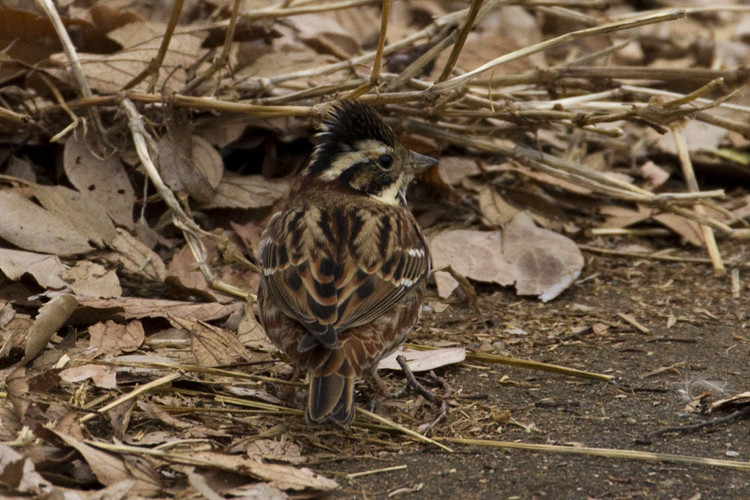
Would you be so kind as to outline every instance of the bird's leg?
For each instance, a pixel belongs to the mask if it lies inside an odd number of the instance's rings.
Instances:
[[[281,392],[280,399],[285,401],[289,401],[293,400],[296,394],[297,386],[293,384],[296,383],[301,375],[301,371],[296,366],[294,372],[289,380],[290,384],[285,384]]]
[[[373,380],[376,384],[378,388],[378,396],[383,397],[381,398],[386,398],[390,395],[390,391],[389,387],[385,381],[377,374],[377,368],[374,368],[370,374]]]
[[[375,366],[365,372],[365,375],[373,382],[376,387],[374,391],[374,395],[370,401],[370,411],[374,412],[377,403],[386,398],[390,395],[390,389],[386,383],[377,373],[377,366]],[[372,388],[373,384],[368,384]]]

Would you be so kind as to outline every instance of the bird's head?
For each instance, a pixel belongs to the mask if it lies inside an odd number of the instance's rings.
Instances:
[[[404,205],[404,192],[415,174],[437,164],[437,160],[414,152],[408,149],[374,108],[360,101],[343,101],[334,107],[323,123],[319,137],[321,141],[316,147],[309,164],[303,174],[311,176],[324,183],[334,183],[339,188],[370,196],[381,202],[393,205]]]

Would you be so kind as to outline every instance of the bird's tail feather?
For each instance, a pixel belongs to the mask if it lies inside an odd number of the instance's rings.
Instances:
[[[353,401],[355,377],[346,377],[333,374],[321,377],[311,376],[309,386],[309,394],[306,419],[309,424],[319,424],[329,421],[345,426],[350,425],[354,418],[354,406]]]

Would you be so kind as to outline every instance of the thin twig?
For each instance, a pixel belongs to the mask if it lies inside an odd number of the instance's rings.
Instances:
[[[146,68],[145,68],[125,85],[122,90],[128,90],[133,88],[144,80],[150,75],[158,73],[162,65],[171,40],[177,25],[179,21],[183,6],[185,0],[175,0],[169,21],[159,49],[155,58],[151,59]],[[155,86],[157,79],[155,79],[152,85],[152,89]]]
[[[483,0],[473,0],[467,16],[457,38],[456,42],[450,54],[442,73],[437,80],[437,82],[443,82],[449,78],[461,52],[468,36],[473,27],[481,6],[482,6]]]
[[[202,74],[185,86],[185,88],[179,93],[184,94],[191,94],[200,85],[229,63],[232,45],[240,7],[242,0],[235,0],[232,11],[224,42],[220,56],[215,59],[210,67]]]
[[[649,440],[664,434],[673,432],[685,434],[697,431],[706,428],[711,428],[745,416],[750,414],[750,404],[724,417],[719,418],[695,424],[689,425],[669,427],[665,427],[649,433],[645,437]]]
[[[92,97],[92,92],[87,80],[77,53],[70,37],[52,0],[37,0],[49,18],[60,40],[69,63],[72,75],[80,93],[83,98],[88,98]],[[98,108],[91,108],[89,112],[99,133],[99,139],[105,141],[106,137],[104,128]]]
[[[388,24],[391,8],[391,0],[383,0],[382,6],[381,25],[378,44],[369,83],[373,87],[379,86],[380,82],[380,74],[383,58],[383,52],[385,45]]]

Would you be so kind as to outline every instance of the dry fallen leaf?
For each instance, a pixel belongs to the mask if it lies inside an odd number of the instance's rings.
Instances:
[[[136,198],[133,188],[120,158],[114,155],[104,160],[98,158],[92,153],[84,139],[73,136],[66,141],[63,158],[63,163],[66,174],[70,181],[80,192],[98,202],[115,222],[130,229],[134,229],[133,214],[133,209]]]
[[[402,347],[379,362],[378,369],[385,369],[401,371],[401,367],[396,359],[397,356],[403,355],[410,369],[414,372],[419,372],[432,370],[440,367],[462,362],[466,359],[466,349],[462,347],[444,348],[423,351],[408,349]]]
[[[88,261],[79,261],[73,268],[63,271],[61,275],[63,279],[69,282],[69,287],[78,297],[107,298],[116,298],[122,296],[122,289],[117,275],[114,270],[108,271],[99,264]]]
[[[156,56],[167,27],[161,23],[144,22],[128,24],[111,32],[106,35],[126,48],[116,53],[104,55],[86,53],[82,52],[78,54],[86,77],[92,89],[105,93],[117,93],[149,64]],[[178,31],[173,36],[158,75],[156,86],[166,91],[175,91],[184,86],[188,68],[192,67],[205,51],[201,46],[203,38],[195,33],[182,33]],[[68,60],[65,54],[60,53],[50,56],[51,62],[63,68],[68,68]],[[153,77],[136,86],[135,90],[146,91]],[[67,71],[59,71],[58,76],[63,79],[68,79]]]
[[[112,242],[112,248],[117,252],[117,256],[116,260],[120,262],[128,272],[156,282],[163,282],[166,278],[166,267],[161,257],[126,231],[118,228],[117,235]]]
[[[461,275],[478,281],[496,283],[502,286],[508,286],[515,283],[518,295],[536,295],[545,302],[555,297],[574,282],[583,267],[583,256],[575,243],[563,235],[536,226],[530,216],[521,211],[502,231],[483,232],[474,230],[459,230],[443,232],[431,239],[430,245],[435,269],[440,269],[448,266]],[[444,298],[449,296],[459,283],[447,273],[436,271],[435,276],[439,295]]]
[[[232,172],[226,171],[216,191],[213,199],[201,205],[203,209],[220,208],[239,208],[243,209],[267,207],[271,205],[289,192],[290,184],[287,179],[267,179],[260,175],[243,176]]]
[[[153,469],[141,460],[136,465],[124,459],[97,449],[82,442],[70,435],[59,432],[53,431],[65,443],[79,452],[96,476],[97,480],[106,486],[112,485],[125,480],[135,480],[135,483],[129,493],[134,495],[155,496],[160,490],[158,475]]]
[[[321,54],[332,54],[342,59],[346,59],[356,54],[360,49],[360,43],[335,20],[330,17],[314,14],[305,14],[288,18],[290,23],[296,28],[298,38]],[[358,33],[363,36],[367,34]]]
[[[140,321],[136,320],[130,322],[126,325],[118,324],[111,320],[104,323],[98,323],[89,327],[89,331],[91,338],[90,345],[97,349],[97,355],[111,355],[115,356],[125,352],[132,352],[142,345],[145,339],[145,331]]]
[[[249,361],[250,357],[243,346],[232,332],[203,322],[188,320],[176,317],[169,317],[170,321],[175,327],[183,328],[191,333],[191,347],[199,366],[208,367],[216,367],[229,365],[240,360]]]
[[[308,457],[302,456],[301,447],[297,444],[291,441],[284,440],[280,441],[269,439],[257,439],[248,443],[245,450],[248,457],[258,460],[270,460],[278,462],[281,461],[294,465],[298,465],[308,461]]]
[[[200,452],[192,454],[194,458],[211,463],[213,467],[249,476],[267,482],[271,486],[282,490],[301,491],[307,490],[320,491],[331,491],[339,487],[337,483],[306,468],[297,468],[285,465],[262,463],[248,458],[211,452]]]
[[[513,205],[509,204],[492,186],[485,186],[480,190],[478,199],[481,210],[489,225],[498,227],[508,223],[522,211]]]
[[[171,124],[168,132],[159,140],[159,148],[158,165],[164,181],[173,191],[183,191],[198,202],[209,202],[214,196],[215,191],[220,184],[224,170],[223,161],[219,154],[207,140],[199,136],[191,134],[187,126],[183,125]]]
[[[98,247],[110,244],[116,235],[115,227],[102,206],[94,200],[85,197],[77,191],[61,186],[50,186],[34,185],[34,195],[44,208],[59,218],[70,222],[80,234],[87,238]]]
[[[88,252],[94,249],[89,244],[88,239],[77,230],[74,225],[67,220],[55,215],[34,203],[15,189],[1,189],[0,194],[0,237],[21,248],[32,251],[65,256]]]
[[[46,480],[35,470],[33,462],[5,444],[0,444],[0,484],[10,492],[25,495],[41,495],[50,494],[53,488],[52,484]]]
[[[72,295],[64,294],[56,297],[40,308],[39,312],[29,332],[24,357],[21,362],[21,366],[27,363],[43,350],[49,340],[65,323],[78,306],[78,302]]]
[[[266,335],[265,331],[256,318],[253,311],[253,306],[251,302],[247,302],[245,306],[245,313],[239,324],[238,329],[237,337],[241,344],[250,349],[266,352],[274,352],[275,348]]]
[[[430,240],[430,248],[435,269],[451,266],[453,270],[468,278],[484,282],[492,282],[505,286],[513,285],[515,278],[514,269],[502,258],[502,237],[500,231],[484,232],[473,230],[454,230],[444,232],[437,235]],[[459,283],[446,272],[434,272],[439,295],[444,298],[448,297]]]
[[[92,380],[96,386],[105,389],[114,389],[117,387],[116,378],[116,371],[114,367],[101,365],[88,364],[62,370],[59,375],[62,380],[71,383],[76,384],[88,379]]]
[[[140,319],[146,317],[158,317],[167,318],[171,316],[187,319],[210,321],[227,317],[233,312],[243,307],[241,301],[228,304],[210,303],[196,303],[159,299],[150,299],[135,297],[122,297],[117,299],[81,299],[80,304],[83,308],[77,312],[75,317],[78,324],[93,324],[99,321],[105,321],[115,315],[119,316],[125,319]]]
[[[566,236],[536,226],[530,216],[523,211],[504,227],[503,240],[503,252],[505,259],[516,268],[516,290],[519,295],[538,295],[543,302],[553,299],[572,284],[580,274],[584,263],[583,255],[577,245]]]
[[[25,273],[32,275],[39,285],[45,288],[52,288],[59,289],[65,287],[65,282],[61,279],[61,274],[65,269],[59,258],[55,256],[9,249],[0,249],[0,270],[10,279],[16,281],[20,279]]]

